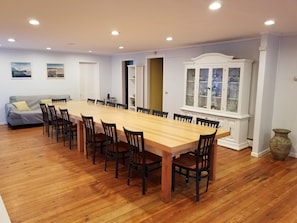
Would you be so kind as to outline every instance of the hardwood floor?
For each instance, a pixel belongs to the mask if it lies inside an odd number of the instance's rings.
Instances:
[[[269,154],[261,158],[250,157],[250,149],[246,149],[239,152],[219,147],[218,154],[217,181],[210,184],[209,191],[205,193],[205,180],[201,184],[201,194],[199,203],[195,203],[195,185],[193,179],[186,185],[183,177],[177,177],[176,189],[171,203],[163,203],[160,199],[160,171],[150,174],[147,183],[147,195],[141,195],[141,178],[135,174],[132,179],[129,186],[127,186],[127,167],[120,166],[119,179],[114,179],[114,161],[108,162],[107,172],[104,172],[104,160],[102,155],[96,159],[97,163],[93,166],[91,158],[86,159],[82,153],[77,152],[75,145],[71,151],[64,145],[61,138],[58,144],[55,139],[42,134],[42,127],[27,128],[13,130],[4,124],[0,128],[0,193],[12,222],[115,222],[151,222],[155,223],[180,222],[291,222],[297,222],[297,159],[289,158],[285,162],[272,160]]]

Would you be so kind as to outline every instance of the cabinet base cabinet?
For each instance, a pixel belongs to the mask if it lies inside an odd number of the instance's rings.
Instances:
[[[193,116],[193,122],[195,123],[197,117],[212,120],[219,121],[220,123],[219,128],[220,128],[231,131],[229,136],[218,140],[218,145],[228,148],[236,150],[241,150],[246,148],[250,146],[247,139],[248,129],[248,125],[249,117],[248,115],[239,117],[229,117],[223,116],[223,114],[219,115],[209,114],[196,111],[188,111],[182,108],[182,112],[187,115]]]

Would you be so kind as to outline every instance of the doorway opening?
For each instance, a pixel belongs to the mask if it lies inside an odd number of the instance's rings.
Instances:
[[[122,103],[124,104],[128,104],[128,95],[129,97],[128,92],[128,65],[133,65],[134,63],[134,61],[132,60],[124,60],[126,61],[122,61],[122,81],[123,79],[122,84]]]
[[[147,61],[148,79],[149,87],[148,85],[149,93],[148,98],[149,106],[151,110],[155,109],[156,110],[163,111],[163,57],[159,58],[160,57],[156,58],[149,58]]]

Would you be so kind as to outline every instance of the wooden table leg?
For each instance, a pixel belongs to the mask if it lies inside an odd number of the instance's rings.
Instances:
[[[77,147],[79,152],[85,151],[84,146],[85,145],[84,140],[85,140],[84,137],[84,132],[83,125],[82,121],[78,121],[77,124]]]
[[[212,163],[211,161],[210,175],[210,179],[211,181],[215,181],[216,179],[217,159],[217,140],[215,140],[213,146],[213,151],[211,157]]]
[[[171,201],[171,197],[172,187],[171,189],[172,183],[172,156],[170,153],[163,151],[162,154],[162,167],[161,186],[161,200],[166,203]]]

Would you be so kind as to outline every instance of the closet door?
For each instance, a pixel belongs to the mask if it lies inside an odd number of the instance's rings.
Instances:
[[[86,62],[79,62],[80,82],[80,100],[85,100],[88,98],[100,99],[100,92],[99,73],[99,67],[98,63]]]

